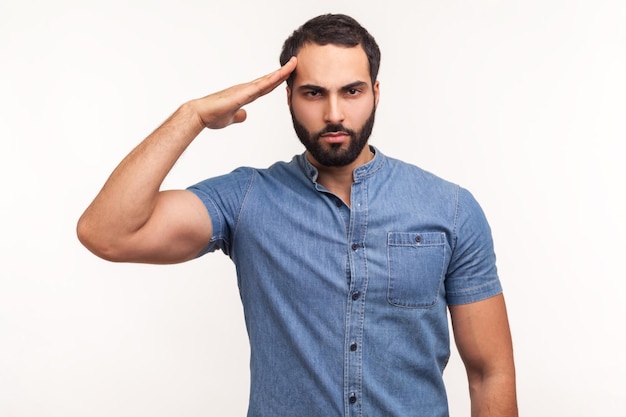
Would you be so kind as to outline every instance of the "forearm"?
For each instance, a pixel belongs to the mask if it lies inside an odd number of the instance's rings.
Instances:
[[[158,128],[135,148],[114,170],[99,193],[80,219],[78,226],[79,237],[88,245],[96,242],[87,242],[96,238],[102,242],[109,242],[113,239],[121,239],[141,228],[149,219],[154,209],[162,182],[178,159],[187,147],[202,130],[204,126],[194,110],[192,104],[184,104]]]
[[[518,417],[515,377],[513,367],[509,369],[501,372],[484,375],[480,373],[469,373],[469,379],[471,406],[471,417]]]
[[[472,417],[517,417],[515,370],[512,342],[503,294],[480,301],[463,305],[450,306],[450,310],[456,344],[467,371],[470,392]]]
[[[242,107],[271,91],[285,80],[295,68],[297,61],[295,57],[277,70],[248,83],[240,84],[184,104],[164,123],[133,150],[115,169],[99,193],[80,219],[77,227],[78,237],[84,245],[99,256],[109,260],[155,262],[178,262],[195,256],[211,235],[211,228],[205,209],[193,195],[183,191],[159,192],[163,181],[182,153],[204,128],[219,129],[234,123],[242,123],[246,118],[246,112]]]

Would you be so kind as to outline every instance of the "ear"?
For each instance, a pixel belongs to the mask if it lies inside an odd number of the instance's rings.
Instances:
[[[379,85],[379,81],[378,80],[374,83],[373,90],[375,101],[375,107],[379,106],[378,105],[380,93]]]
[[[287,98],[287,103],[289,107],[291,104],[291,89],[288,85],[286,88]]]

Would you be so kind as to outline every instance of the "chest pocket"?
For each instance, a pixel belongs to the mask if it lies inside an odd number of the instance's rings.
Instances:
[[[447,245],[444,232],[413,233],[399,232],[389,232],[387,245],[388,265],[389,273],[387,299],[390,304],[401,307],[414,308],[430,308],[436,303],[439,290],[443,282],[445,266]]]

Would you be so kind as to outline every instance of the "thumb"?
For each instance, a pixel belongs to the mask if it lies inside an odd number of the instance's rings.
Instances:
[[[238,109],[236,113],[234,115],[232,119],[232,123],[240,123],[246,120],[247,116],[247,112],[243,109]]]

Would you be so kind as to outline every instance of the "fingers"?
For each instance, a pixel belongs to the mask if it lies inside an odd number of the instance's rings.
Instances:
[[[297,65],[297,59],[294,55],[287,63],[277,70],[253,81],[248,84],[252,87],[250,91],[248,99],[249,99],[248,103],[253,101],[262,96],[274,90],[279,85],[286,80],[295,69]]]
[[[297,65],[297,58],[293,55],[287,63],[277,70],[270,74],[270,80],[275,83],[274,88],[281,83],[286,80],[289,76],[295,69]],[[273,78],[278,78],[274,81]]]
[[[248,83],[237,85],[194,101],[194,106],[200,119],[206,128],[219,129],[227,126],[233,123],[240,123],[246,120],[247,115],[245,111],[242,107],[254,101],[260,97],[270,92],[288,78],[291,73],[295,70],[297,63],[297,59],[293,56],[287,63],[277,70]]]

